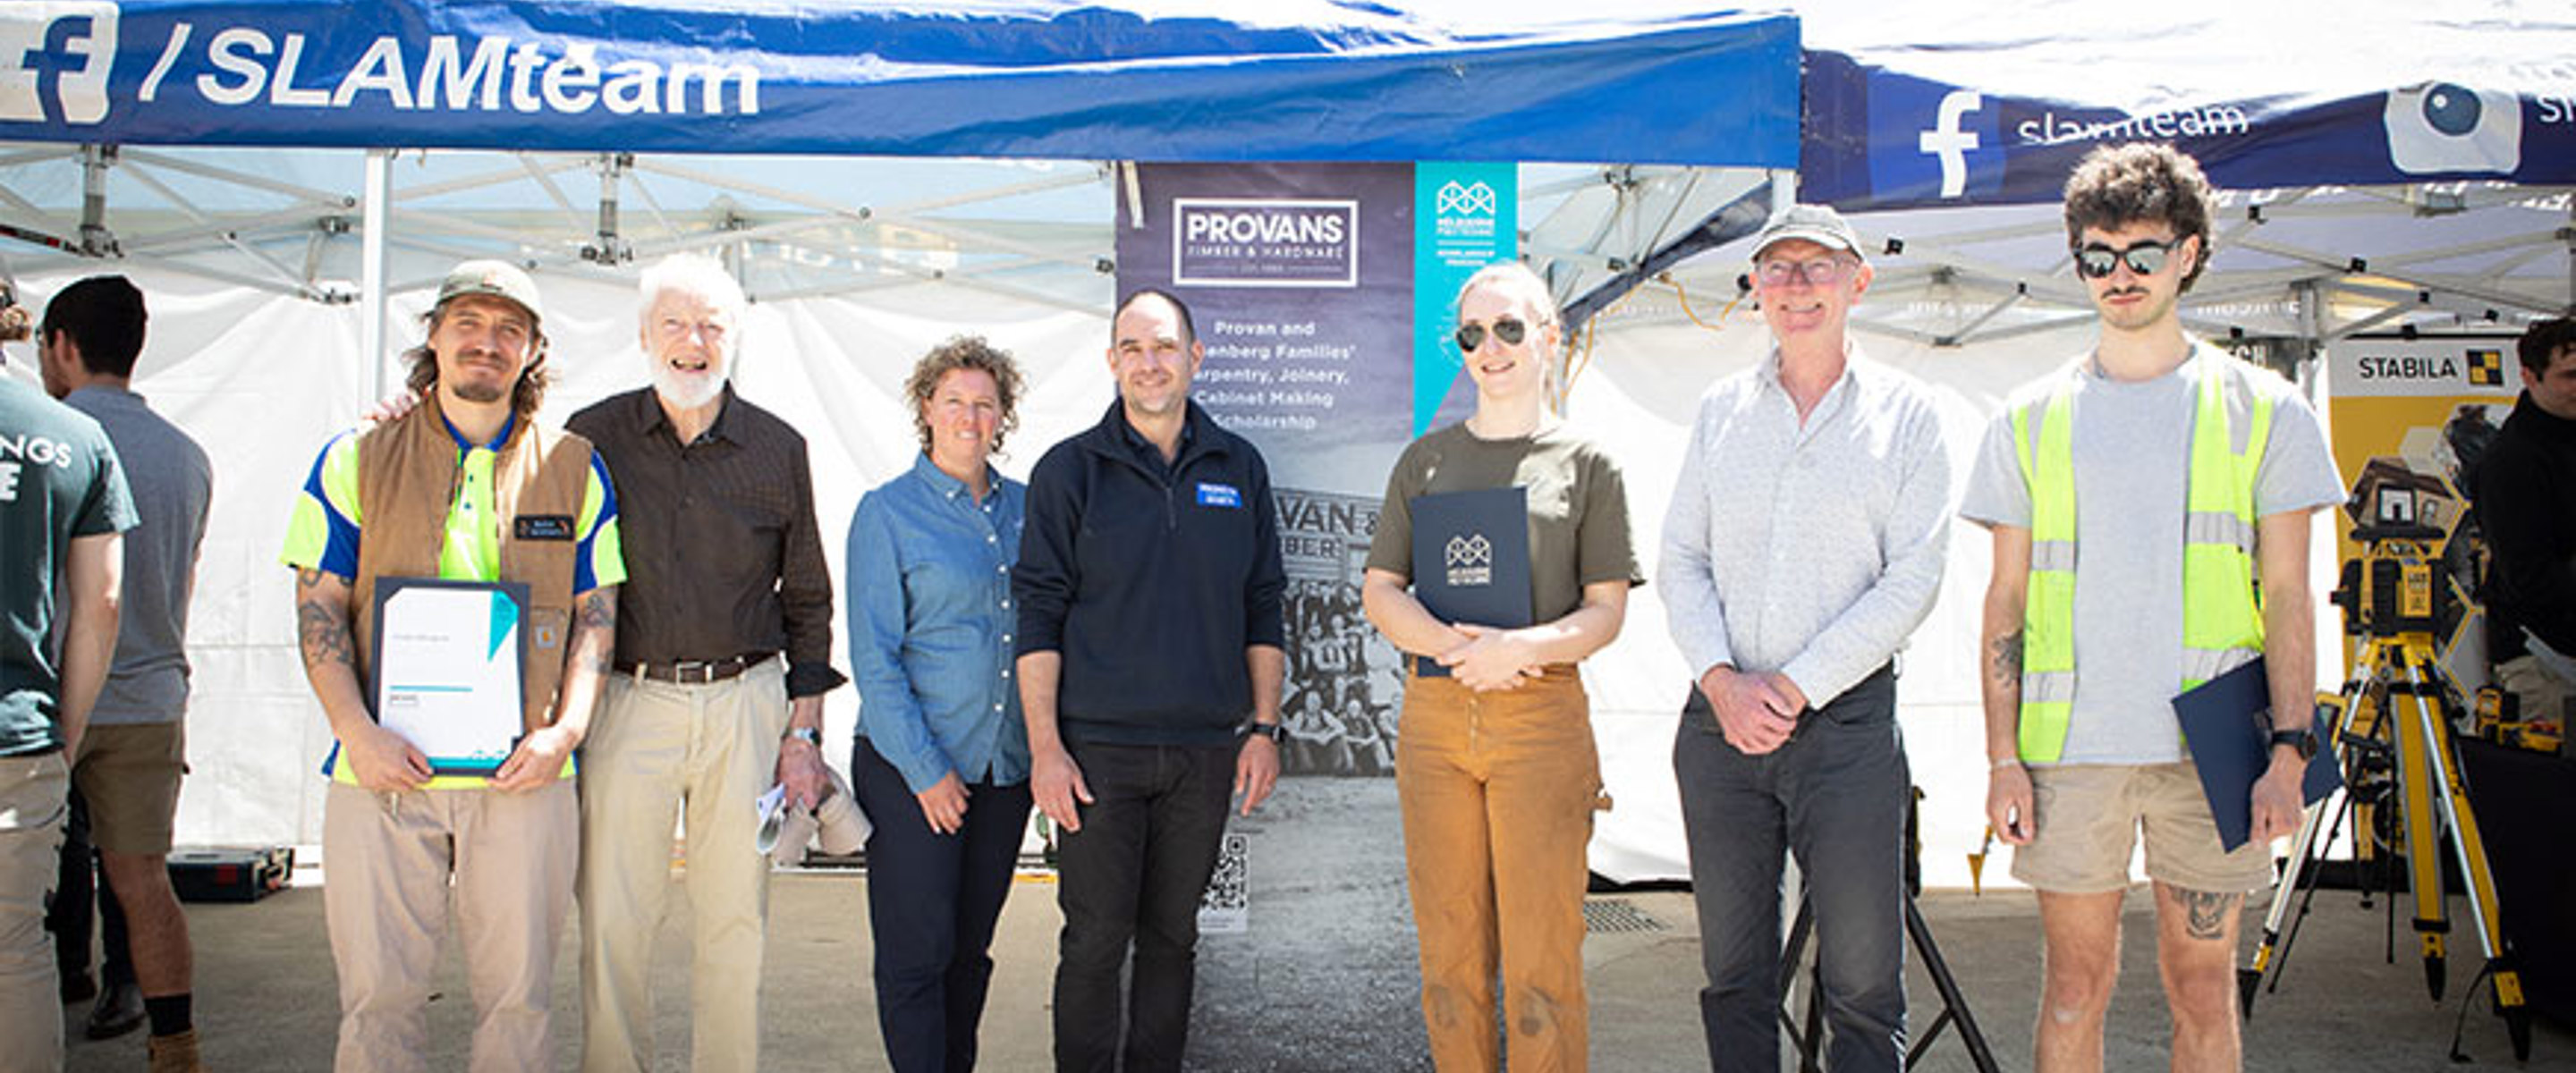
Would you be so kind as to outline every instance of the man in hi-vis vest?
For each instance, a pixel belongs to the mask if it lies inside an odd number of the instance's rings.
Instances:
[[[342,1003],[335,1069],[372,1071],[425,1069],[429,1048],[425,1006],[452,897],[476,1016],[469,1067],[477,1071],[552,1069],[551,971],[571,901],[580,840],[572,755],[586,733],[614,644],[617,585],[625,579],[609,475],[585,439],[534,424],[547,379],[539,301],[533,281],[514,265],[469,260],[449,274],[428,317],[428,340],[405,356],[420,406],[362,432],[343,433],[325,448],[298,496],[282,560],[297,570],[298,637],[305,668],[338,744],[326,762],[325,909]],[[490,611],[496,644],[513,620],[522,643],[518,732],[496,765],[475,763],[472,741],[435,754],[378,722],[367,693],[377,672],[413,692],[471,690],[471,682],[440,678],[444,666],[377,667],[378,586],[399,578],[525,584],[526,604],[514,620]],[[417,622],[397,634],[435,635],[437,623]]]
[[[1984,603],[1980,673],[1991,767],[1988,814],[1998,836],[2016,847],[2012,874],[2037,890],[2046,947],[2035,1066],[2044,1073],[2102,1068],[2104,1015],[2118,974],[2120,909],[2140,831],[2157,914],[2158,958],[2173,1023],[2173,1068],[2224,1071],[2241,1067],[2233,961],[2243,895],[2272,881],[2269,841],[2295,831],[2316,681],[2314,607],[2309,581],[2310,512],[2343,499],[2343,486],[2311,407],[2288,381],[2184,334],[2177,303],[2208,261],[2215,198],[2196,162],[2164,145],[2135,144],[2094,150],[2067,181],[2065,220],[2078,274],[2101,318],[2095,349],[2016,393],[1992,424],[1973,469],[1961,516],[1992,530],[1994,568]],[[2225,853],[2170,703],[2175,694],[2264,656],[2276,725],[2270,766],[2251,793],[2253,839]]]

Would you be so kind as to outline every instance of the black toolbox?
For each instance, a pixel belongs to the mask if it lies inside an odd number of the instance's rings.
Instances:
[[[294,849],[290,846],[265,847],[225,847],[176,849],[168,856],[168,868],[177,897],[188,902],[254,902],[286,886],[293,868]]]

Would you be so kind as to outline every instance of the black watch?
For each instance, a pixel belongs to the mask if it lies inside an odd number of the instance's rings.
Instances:
[[[1268,737],[1275,745],[1285,745],[1289,739],[1288,731],[1283,721],[1265,723],[1254,719],[1246,725],[1246,734]]]
[[[2269,739],[2269,747],[2277,747],[2287,745],[2293,748],[2302,761],[2313,759],[2318,747],[2316,736],[2311,729],[2302,728],[2294,730],[2274,730]]]

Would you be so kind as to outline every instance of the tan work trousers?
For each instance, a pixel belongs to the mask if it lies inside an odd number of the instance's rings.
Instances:
[[[1442,1073],[1500,1069],[1494,1011],[1494,981],[1499,967],[1507,1016],[1504,1022],[1512,1068],[1530,1073],[1586,1069],[1589,1016],[1582,961],[1586,850],[1601,786],[1585,691],[1573,667],[1550,667],[1545,676],[1512,690],[1476,693],[1448,678],[1414,677],[1406,691],[1396,762],[1410,890],[1419,941],[1423,1009],[1433,1061]]]
[[[44,929],[45,901],[57,875],[57,856],[68,807],[69,772],[61,751],[0,759],[0,1073],[54,1073],[62,1068],[64,1056],[61,1031],[63,1019],[52,944]]]
[[[476,1017],[468,1068],[476,1073],[514,1073],[552,1069],[551,1000],[553,961],[571,899],[578,849],[577,799],[569,779],[522,792],[464,789],[379,793],[336,781],[328,786],[323,837],[325,911],[342,1004],[335,1068],[340,1073],[424,1071],[428,1050],[426,1006],[452,895]]]
[[[752,1073],[758,1065],[758,1010],[770,861],[756,849],[756,799],[773,784],[779,744],[788,716],[783,667],[773,659],[723,682],[679,685],[619,674],[608,681],[604,706],[584,747],[581,785],[583,846],[579,885],[582,943],[583,1069],[589,1073],[630,1073],[654,1066],[649,962],[668,890],[675,814],[686,828],[685,885],[693,928],[693,959],[690,973],[692,1068],[697,1073]]]

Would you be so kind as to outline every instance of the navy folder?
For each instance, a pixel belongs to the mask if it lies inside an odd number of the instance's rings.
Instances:
[[[1426,610],[1446,624],[1467,623],[1504,628],[1528,627],[1533,621],[1526,489],[1512,487],[1421,495],[1408,502],[1412,528],[1411,564],[1414,593]],[[1449,671],[1430,658],[1415,659],[1417,673],[1424,676],[1446,676]]]
[[[2172,701],[2225,850],[2233,852],[2251,839],[2251,789],[2270,765],[2271,702],[2265,661],[2259,658],[2175,697]],[[2303,803],[2313,805],[2342,785],[2331,730],[2318,712],[2313,730],[2319,745],[2302,780]]]

